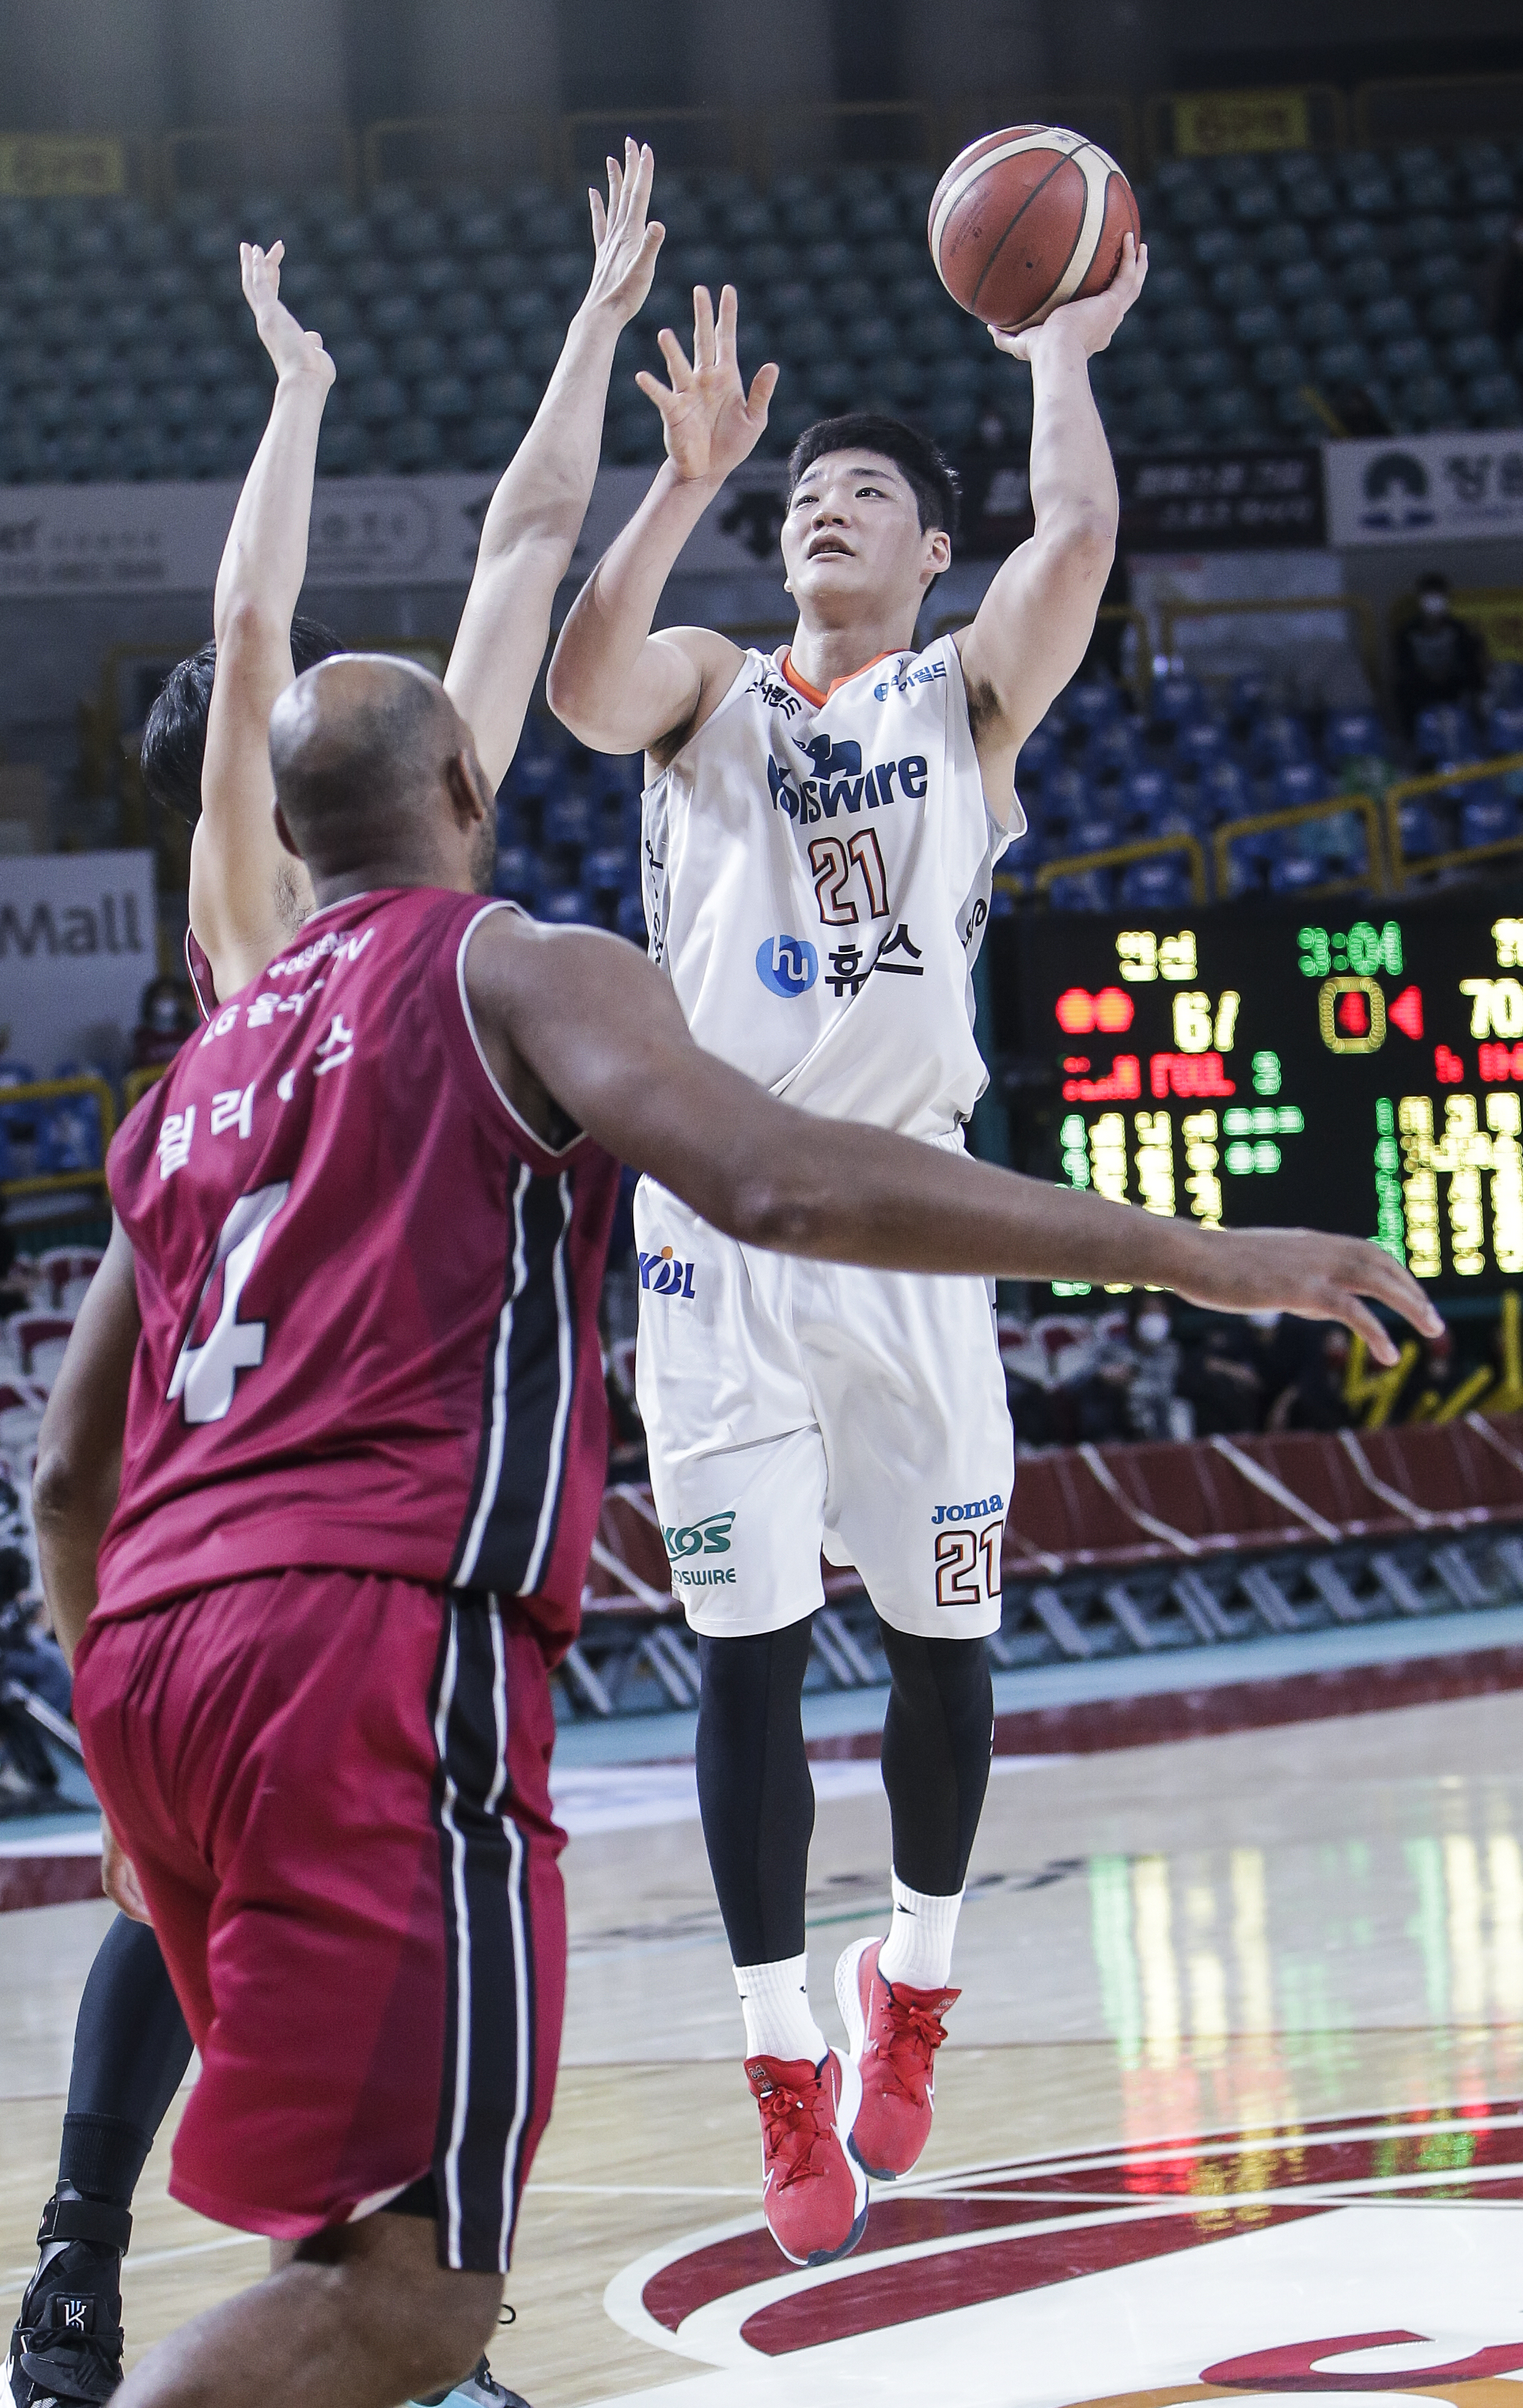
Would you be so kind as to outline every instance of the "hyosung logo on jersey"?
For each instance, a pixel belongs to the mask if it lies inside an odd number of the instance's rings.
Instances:
[[[883,808],[899,799],[894,787],[906,800],[922,801],[928,790],[927,756],[914,754],[863,767],[861,744],[853,740],[837,742],[826,734],[805,740],[795,739],[814,765],[811,776],[790,778],[775,759],[768,758],[768,777],[773,805],[801,825]]]
[[[816,948],[806,940],[786,934],[763,940],[755,956],[757,972],[763,985],[773,994],[786,999],[805,994],[815,984],[818,972],[818,955]]]

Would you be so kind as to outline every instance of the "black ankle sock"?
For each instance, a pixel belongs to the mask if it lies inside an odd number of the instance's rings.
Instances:
[[[151,2143],[152,2134],[145,2134],[137,2125],[117,2117],[94,2113],[71,2113],[64,2115],[59,2162],[59,2181],[69,2182],[81,2196],[129,2207]]]

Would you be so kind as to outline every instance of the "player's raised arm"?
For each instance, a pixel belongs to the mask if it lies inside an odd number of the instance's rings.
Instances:
[[[1157,1284],[1219,1310],[1274,1310],[1344,1324],[1363,1337],[1381,1364],[1394,1363],[1397,1350],[1363,1298],[1376,1299],[1430,1336],[1443,1325],[1411,1274],[1370,1241],[1297,1230],[1214,1231],[1007,1171],[881,1130],[798,1112],[693,1043],[667,982],[624,940],[592,932],[542,929],[505,912],[480,925],[467,955],[466,983],[479,1033],[508,1092],[526,1065],[545,1093],[611,1152],[650,1174],[726,1235],[778,1251],[891,1269]]]
[[[219,995],[227,996],[256,974],[311,907],[306,871],[279,847],[272,824],[267,734],[272,703],[294,677],[290,628],[305,576],[319,433],[334,369],[318,334],[304,330],[279,298],[280,242],[266,253],[257,245],[240,244],[242,288],[278,377],[270,419],[241,493],[220,566],[213,604],[217,655],[202,775],[202,811],[191,847],[190,915],[192,929],[210,959]]]
[[[1018,750],[1083,661],[1114,557],[1119,507],[1114,467],[1089,380],[1088,358],[1104,349],[1143,287],[1148,256],[1126,235],[1120,268],[1104,293],[1058,308],[1042,325],[1013,335],[990,329],[997,347],[1031,365],[1033,406],[1029,473],[1035,531],[1003,564],[959,641],[986,791],[991,796],[1009,792]]]
[[[447,690],[472,728],[481,764],[495,787],[512,761],[548,638],[554,594],[568,570],[596,476],[608,386],[618,337],[648,294],[664,228],[647,221],[654,166],[652,151],[627,139],[622,164],[609,157],[607,204],[593,190],[590,196],[595,253],[592,277],[533,424],[497,488],[484,522],[477,566],[445,679]]]
[[[734,645],[710,631],[688,628],[651,632],[661,595],[684,545],[731,471],[748,456],[763,431],[779,370],[771,363],[760,368],[747,393],[741,380],[736,344],[737,299],[733,286],[723,288],[717,320],[707,288],[694,288],[694,345],[690,362],[670,328],[658,337],[671,380],[669,386],[644,371],[635,380],[661,412],[667,457],[645,500],[594,571],[568,615],[552,658],[546,687],[550,707],[580,741],[614,753],[660,749],[689,735],[733,684],[742,656]]]

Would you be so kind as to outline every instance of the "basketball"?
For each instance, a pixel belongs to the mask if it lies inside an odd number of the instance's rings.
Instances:
[[[931,251],[940,280],[962,308],[989,324],[1010,331],[1039,322],[1062,303],[1098,294],[1109,284],[1120,264],[1125,233],[1141,237],[1139,211],[1128,180],[1112,157],[1082,135],[1054,126],[1017,126],[985,136],[963,150],[943,174],[931,204],[928,230]]]

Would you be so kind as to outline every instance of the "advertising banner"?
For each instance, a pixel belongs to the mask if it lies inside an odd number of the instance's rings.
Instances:
[[[0,487],[0,597],[145,592],[210,593],[237,497],[235,480]],[[308,557],[309,589],[468,584],[496,476],[441,474],[397,478],[320,480],[315,492]],[[686,573],[744,573],[775,560],[787,480],[782,463],[763,460],[738,470],[702,522],[682,556]],[[637,506],[655,472],[649,467],[614,467],[600,472],[573,568],[578,574],[591,566]]]
[[[1309,446],[1274,451],[1123,454],[1116,461],[1121,504],[1120,543],[1125,552],[1183,552],[1319,546],[1325,539],[1322,465],[1317,448]]]
[[[1440,540],[1448,541],[1523,536],[1523,431],[1501,430],[1336,442],[1324,446],[1328,540],[1341,548]]]
[[[7,857],[0,868],[0,1056],[22,1062],[45,1079],[65,1059],[118,1068],[137,1019],[141,992],[158,971],[152,854],[144,850]]]

